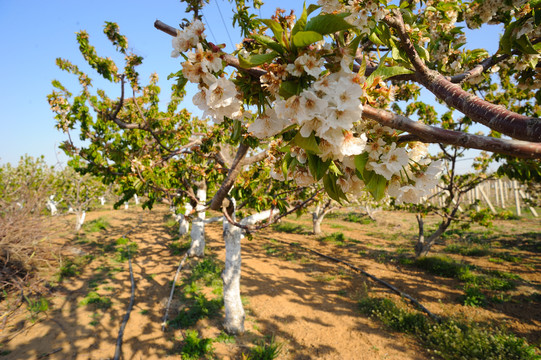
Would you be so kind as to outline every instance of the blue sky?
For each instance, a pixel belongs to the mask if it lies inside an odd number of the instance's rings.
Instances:
[[[101,56],[112,56],[116,61],[120,59],[102,32],[105,21],[118,22],[121,32],[128,37],[130,47],[133,52],[146,58],[138,71],[145,82],[153,71],[158,73],[163,94],[167,94],[170,84],[166,79],[168,74],[179,69],[180,59],[171,58],[171,37],[153,28],[156,18],[175,27],[185,17],[184,6],[177,0],[164,0],[153,2],[147,0],[71,1],[64,0],[30,1],[0,0],[0,48],[2,52],[0,59],[0,163],[16,163],[23,154],[34,156],[44,155],[48,163],[54,164],[59,160],[64,163],[67,159],[58,149],[58,145],[65,139],[65,135],[56,130],[53,116],[45,97],[52,91],[51,80],[57,79],[64,83],[75,94],[79,89],[69,74],[61,72],[55,65],[55,58],[60,57],[68,59],[85,70],[84,61],[79,53],[74,33],[83,29],[89,33],[91,42]],[[239,32],[231,28],[232,7],[228,0],[211,0],[203,12],[204,19],[211,31],[207,30],[207,37],[210,41],[227,44],[226,50],[231,50],[232,43],[240,42]],[[468,36],[473,46],[486,47],[491,54],[497,47],[497,38],[494,31],[480,30]],[[303,6],[301,1],[267,1],[261,12],[262,17],[269,18],[275,7],[290,9],[293,3],[297,11]],[[196,113],[189,96],[183,106]],[[120,89],[98,85],[112,94]],[[98,78],[93,73],[89,72],[91,78]]]

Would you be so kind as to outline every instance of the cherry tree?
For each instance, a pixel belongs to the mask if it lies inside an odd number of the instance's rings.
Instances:
[[[104,172],[106,181],[121,182],[126,197],[142,191],[148,193],[148,207],[164,192],[175,193],[175,201],[193,200],[194,205],[222,212],[225,219],[226,267],[223,286],[231,300],[226,302],[226,328],[231,332],[243,332],[243,314],[238,293],[241,230],[250,232],[262,226],[251,223],[262,218],[248,213],[240,214],[235,199],[272,218],[272,208],[282,215],[306,206],[320,191],[310,192],[310,184],[319,184],[330,198],[341,203],[368,193],[378,202],[392,196],[398,202],[418,204],[438,184],[443,164],[430,158],[427,142],[488,151],[509,159],[539,159],[541,155],[541,123],[539,119],[539,22],[540,4],[534,1],[512,4],[460,1],[400,2],[397,6],[386,2],[321,0],[304,8],[298,18],[279,9],[271,19],[258,19],[251,11],[263,3],[255,0],[251,7],[238,0],[234,20],[245,38],[233,55],[223,52],[224,46],[207,41],[200,11],[205,1],[185,1],[193,17],[178,30],[157,20],[155,27],[172,36],[173,56],[182,58],[167,111],[159,111],[157,75],[153,75],[148,86],[141,86],[135,68],[143,59],[128,52],[127,41],[112,22],[106,24],[105,33],[127,60],[122,73],[111,59],[98,56],[84,31],[78,34],[80,49],[88,63],[104,78],[119,85],[120,95],[115,101],[102,92],[90,94],[90,78],[67,60],[58,60],[59,67],[78,76],[84,90],[75,97],[57,81],[49,100],[61,130],[68,132],[80,122],[83,140],[90,140],[91,146],[78,149],[69,140],[63,148],[85,158],[91,171]],[[473,29],[487,22],[503,24],[504,29],[498,53],[490,55],[484,49],[465,50],[466,38],[456,21],[463,21]],[[450,126],[427,104],[418,100],[422,88],[428,90],[438,100],[462,114],[463,123],[479,123],[489,128],[488,134],[472,134]],[[202,111],[204,120],[193,125],[184,110],[177,110],[187,81],[198,85],[198,91],[191,99]],[[213,186],[209,202],[198,198],[193,184],[204,179]],[[516,88],[513,98],[498,90],[498,84],[501,89]],[[230,144],[228,159],[219,144]],[[125,85],[130,84],[133,96],[125,97]]]

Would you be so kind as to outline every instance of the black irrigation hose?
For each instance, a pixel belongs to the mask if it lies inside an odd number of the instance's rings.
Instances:
[[[128,321],[134,304],[135,292],[135,284],[131,260],[131,255],[128,249],[128,255],[130,275],[131,285],[131,293],[130,302],[122,323],[120,327],[119,332],[117,339],[115,354],[113,359],[116,360],[120,359],[122,343],[125,328]]]
[[[351,264],[345,261],[319,252],[303,246],[298,244],[295,244],[280,240],[274,239],[276,241],[288,245],[292,247],[297,247],[309,252],[311,252],[319,256],[333,261],[339,263],[343,264],[352,269],[366,276],[374,281],[383,285],[402,297],[407,299],[422,311],[424,312],[434,320],[439,323],[441,322],[440,317],[434,314],[421,304],[415,299],[409,295],[401,291],[392,285],[383,280],[378,278],[362,269]]]
[[[119,360],[121,355],[121,350],[123,337],[125,328],[130,317],[131,312],[133,308],[135,297],[135,283],[131,259],[131,253],[129,248],[129,244],[127,244],[129,267],[131,286],[131,293],[130,300],[127,311],[124,317],[120,327],[117,339],[115,353],[113,360]],[[142,221],[142,217],[140,217],[137,225],[128,231],[123,237],[127,237],[131,233],[140,225]]]
[[[187,251],[186,253],[180,262],[173,280],[170,296],[167,303],[164,317],[162,323],[162,331],[166,331],[165,330],[167,323],[168,315],[170,306],[174,293],[176,282],[179,274],[187,258],[188,254]]]

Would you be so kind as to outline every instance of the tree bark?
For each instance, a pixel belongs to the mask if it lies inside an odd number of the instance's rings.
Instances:
[[[79,232],[82,227],[82,226],[84,223],[86,215],[86,211],[83,210],[82,212],[78,211],[76,214],[76,224],[75,228],[76,232]]]
[[[223,235],[225,243],[226,253],[225,268],[222,274],[225,314],[224,327],[229,334],[242,334],[244,331],[244,326],[245,314],[242,303],[240,293],[241,263],[241,240],[243,236],[243,232],[241,228],[234,226],[227,221],[223,221]],[[256,223],[269,217],[271,213],[269,210],[264,212],[252,215],[239,222],[243,225],[251,225]],[[233,199],[227,210],[230,217],[236,221],[235,216],[235,204]]]
[[[205,204],[207,195],[206,193],[207,189],[206,184],[204,181],[198,184],[198,188],[196,193],[199,203],[197,204],[195,209],[197,213],[197,215],[192,222],[191,239],[192,239],[190,248],[188,251],[188,256],[193,257],[203,257],[205,248],[205,235],[204,231],[205,225]]]
[[[190,214],[193,209],[191,205],[189,203],[185,205],[185,214],[179,214],[178,213],[177,218],[179,222],[179,236],[183,236],[188,233],[188,232],[190,228],[190,223],[186,220],[186,216]]]
[[[438,227],[438,229],[427,238],[424,237],[424,221],[421,215],[416,215],[419,227],[419,233],[417,242],[415,246],[415,255],[418,259],[418,257],[427,256],[432,246],[435,242],[447,229],[452,222],[448,219],[443,220]]]

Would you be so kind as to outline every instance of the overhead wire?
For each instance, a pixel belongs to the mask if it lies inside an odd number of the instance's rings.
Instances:
[[[209,30],[213,39],[214,43],[217,44],[217,39],[214,34],[211,28],[210,24],[203,13],[202,11],[203,22],[204,21],[206,26]]]
[[[235,47],[231,37],[229,33],[228,28],[226,24],[223,16],[219,5],[217,0],[215,0],[216,5],[221,19],[223,25],[225,29],[231,45],[232,49],[235,49]]]

